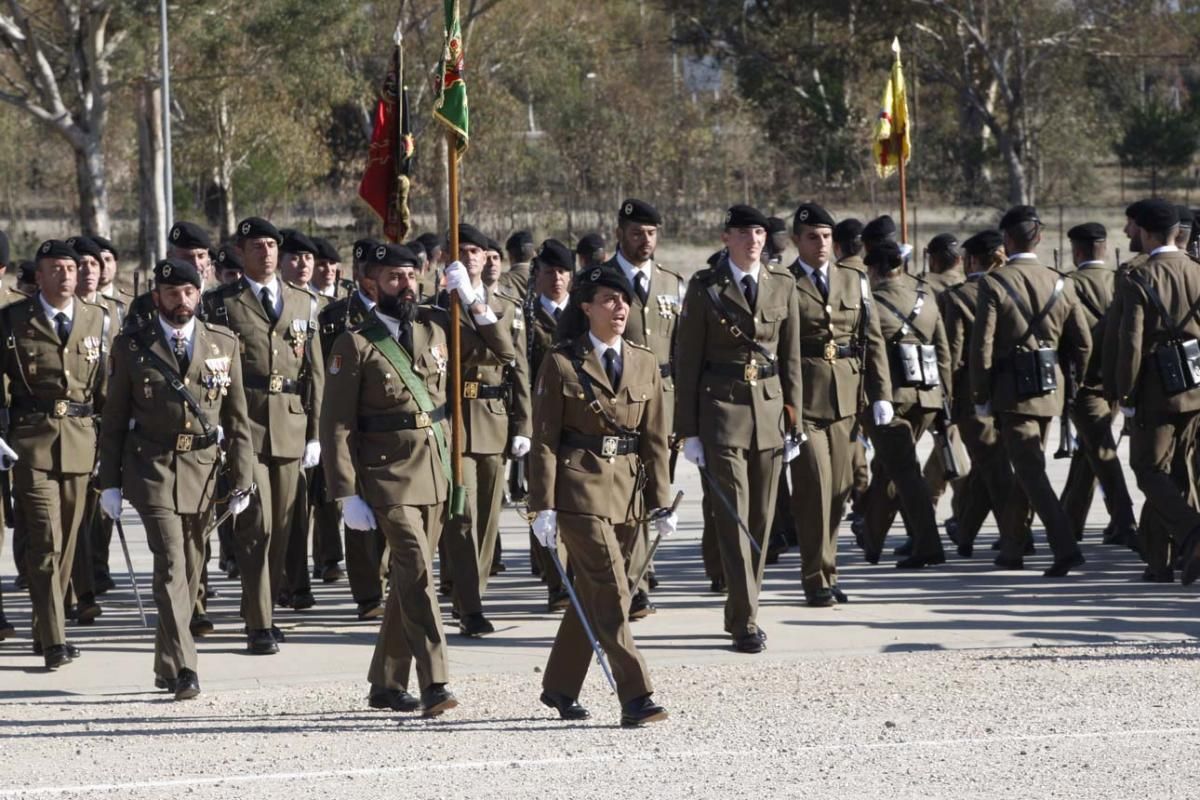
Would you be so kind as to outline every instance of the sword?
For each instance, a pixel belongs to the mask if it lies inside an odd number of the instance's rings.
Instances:
[[[658,533],[648,549],[647,556],[644,563],[638,571],[635,579],[631,581],[630,587],[631,591],[635,591],[647,574],[653,562],[654,557],[663,537],[661,533]],[[673,503],[669,508],[661,509],[644,519],[642,523],[646,524],[675,513],[685,493],[680,489],[675,497]]]
[[[227,504],[226,510],[208,529],[205,533],[204,538],[207,539],[228,519],[232,516],[232,509],[231,504]],[[257,485],[252,483],[245,493],[248,496],[253,496],[257,491]],[[230,499],[233,499],[236,493],[231,493]]]
[[[133,567],[127,542],[121,521],[118,517],[114,522],[123,552],[129,576],[134,593],[139,613],[143,627],[149,627],[148,622]]]
[[[736,508],[725,494],[706,468],[697,465],[700,475],[707,483],[710,489],[722,504],[728,513],[736,519],[742,532],[746,537],[755,553],[761,553],[761,547],[749,530],[746,524],[739,515]]]

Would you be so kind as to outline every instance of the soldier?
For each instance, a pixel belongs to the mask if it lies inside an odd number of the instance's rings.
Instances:
[[[1122,415],[1133,420],[1130,447],[1130,465],[1147,500],[1142,511],[1170,536],[1182,570],[1181,583],[1186,586],[1200,577],[1200,514],[1189,501],[1191,481],[1182,484],[1171,474],[1176,451],[1193,447],[1200,410],[1200,382],[1195,378],[1200,369],[1200,278],[1192,261],[1174,245],[1179,219],[1177,208],[1157,198],[1143,201],[1132,214],[1147,261],[1129,270],[1120,283],[1118,292],[1123,298],[1116,375]]]
[[[329,297],[331,301],[350,296],[356,289],[354,281],[341,279],[341,257],[336,247],[328,239],[321,237],[311,237],[317,251],[314,264],[313,275],[309,285],[310,290],[320,295]]]
[[[115,282],[119,267],[119,255],[112,241],[105,237],[97,235],[90,236],[100,249],[102,254],[102,267],[99,284],[99,292],[106,297],[118,299],[127,307],[134,297],[131,292],[118,288]]]
[[[74,297],[79,256],[64,241],[45,241],[37,251],[36,274],[39,290],[35,296],[0,309],[0,327],[5,343],[0,355],[0,374],[7,379],[0,393],[0,408],[7,410],[6,440],[0,452],[16,460],[12,484],[17,511],[28,536],[25,558],[33,616],[34,652],[43,656],[46,667],[52,671],[78,657],[80,651],[65,639],[64,602],[73,562],[76,537],[84,511],[86,487],[97,457],[95,416],[103,405],[106,386],[104,359],[108,344],[105,338],[107,310]]]
[[[320,460],[320,443],[315,439],[324,379],[324,371],[311,293],[282,281],[276,273],[281,235],[269,221],[252,216],[239,223],[236,240],[246,272],[241,282],[220,287],[204,297],[208,321],[230,328],[238,337],[252,441],[255,450],[254,481],[259,489],[246,512],[238,516],[234,529],[236,559],[242,582],[241,614],[246,623],[248,651],[254,654],[275,654],[284,635],[272,625],[272,601],[284,587],[285,561],[300,471],[315,466]]]
[[[218,282],[218,287],[239,283],[243,279],[244,269],[240,254],[235,245],[227,244],[221,246],[217,252],[215,275]]]
[[[531,263],[535,253],[532,235],[527,231],[521,230],[512,234],[505,243],[505,247],[509,260],[510,267],[501,277],[501,286],[523,303],[527,295]]]
[[[229,483],[236,488],[229,501],[235,516],[248,506],[254,459],[241,377],[237,338],[230,331],[195,320],[194,311],[199,306],[202,278],[192,263],[170,258],[156,264],[154,296],[158,319],[137,332],[117,337],[111,359],[108,392],[101,433],[100,504],[108,518],[119,521],[123,499],[128,498],[143,521],[154,560],[153,592],[159,617],[154,646],[156,686],[172,692],[176,700],[190,699],[200,693],[195,644],[190,629],[195,599],[198,594],[218,471],[227,457],[230,468]],[[220,453],[220,441],[225,441],[225,457]]]
[[[660,356],[623,338],[632,311],[632,292],[620,267],[610,262],[581,276],[561,321],[559,344],[542,363],[536,386],[536,445],[530,459],[530,510],[538,512],[533,528],[542,546],[555,549],[560,535],[573,563],[578,600],[611,664],[622,709],[621,726],[636,727],[667,718],[667,711],[652,700],[653,690],[644,661],[633,640],[626,612],[630,602],[628,573],[623,560],[612,556],[629,551],[632,540],[640,535],[638,520],[667,507],[670,488],[668,437]],[[578,701],[592,654],[578,611],[572,607],[562,618],[544,673],[541,703],[558,711],[562,720],[584,720],[591,715]],[[670,536],[678,524],[673,513],[658,512],[655,524],[661,535]]]
[[[0,309],[23,296],[18,292],[9,288],[2,280],[7,271],[10,260],[10,246],[8,238],[4,231],[0,230]],[[0,587],[0,642],[15,634],[15,629],[5,616],[3,608],[3,593]],[[11,489],[7,476],[3,476],[3,491],[6,496],[0,505],[0,509],[6,509],[12,501],[11,496]],[[10,524],[14,521],[0,518],[0,554],[3,554],[3,547],[6,523]]]
[[[1001,551],[994,563],[1004,569],[1022,569],[1025,541],[1015,533],[1023,528],[1030,504],[1042,522],[1055,560],[1044,576],[1060,578],[1085,562],[1070,528],[1070,523],[1046,474],[1044,444],[1050,421],[1062,408],[1060,355],[1071,365],[1085,364],[1092,342],[1082,309],[1064,275],[1041,265],[1034,250],[1040,240],[1041,222],[1032,206],[1015,206],[1000,221],[1008,262],[984,277],[970,348],[970,383],[977,416],[993,416],[1016,477],[1014,488],[1001,513],[1010,517],[1001,524]]]
[[[581,271],[593,268],[602,264],[609,259],[606,241],[602,233],[592,232],[582,236],[576,246],[575,252],[577,269]]]
[[[497,241],[487,236],[487,246],[485,250],[485,261],[481,276],[482,283],[490,291],[496,288],[503,269],[503,262],[502,249]]]
[[[791,467],[792,501],[801,558],[803,587],[808,606],[827,607],[847,600],[838,585],[836,561],[837,530],[852,486],[856,420],[867,401],[875,427],[891,423],[894,413],[888,364],[878,316],[872,302],[868,276],[851,261],[830,262],[834,220],[824,208],[812,202],[800,205],[793,219],[793,240],[799,256],[789,268],[799,288],[798,308],[804,388],[802,415],[809,441]]]
[[[38,287],[36,275],[36,265],[35,261],[26,260],[21,262],[18,266],[16,289],[19,293],[27,297],[31,297],[38,291]]]
[[[1097,222],[1072,227],[1067,234],[1072,246],[1072,261],[1076,269],[1069,275],[1093,339],[1092,351],[1085,369],[1077,376],[1074,400],[1068,411],[1080,444],[1072,458],[1068,478],[1060,499],[1077,539],[1081,539],[1098,478],[1111,522],[1104,535],[1104,543],[1136,547],[1137,530],[1132,504],[1112,431],[1112,421],[1118,409],[1103,397],[1102,362],[1105,339],[1105,316],[1112,301],[1115,287],[1115,272],[1105,266],[1103,258],[1106,247],[1107,230]]]
[[[852,484],[850,494],[850,512],[847,517],[857,538],[862,536],[862,512],[860,507],[870,482],[870,478],[865,437],[861,434],[861,421],[853,430],[852,459]],[[865,251],[862,236],[864,225],[857,218],[847,218],[837,223],[833,229],[833,252],[836,265],[867,272],[862,257]],[[795,539],[794,522],[791,536]]]
[[[727,251],[717,267],[699,271],[689,282],[678,329],[674,363],[676,396],[675,431],[687,459],[699,467],[717,501],[713,507],[727,593],[724,626],[738,652],[759,653],[765,648],[766,637],[755,621],[765,559],[756,557],[741,527],[745,524],[759,549],[765,547],[768,527],[771,521],[781,466],[797,456],[803,399],[796,285],[791,275],[760,263],[768,220],[755,208],[738,204],[727,211],[722,239]]]
[[[904,272],[898,244],[885,240],[867,254],[865,261],[872,278],[871,291],[879,311],[880,332],[887,345],[885,350],[890,371],[895,416],[888,424],[878,425],[868,418],[864,424],[877,453],[870,484],[863,501],[865,550],[868,563],[878,563],[884,541],[898,511],[902,508],[905,526],[912,543],[912,553],[895,564],[900,569],[916,569],[945,562],[945,556],[938,534],[932,499],[916,456],[916,443],[943,410],[943,395],[950,387],[950,360],[945,330],[936,304],[924,283]]]
[[[767,263],[772,266],[782,266],[790,240],[788,228],[786,221],[779,217],[773,216],[768,218],[767,240],[764,247]]]
[[[338,336],[330,356],[325,410],[320,431],[329,453],[324,467],[332,495],[339,500],[347,529],[358,531],[382,529],[390,549],[390,591],[369,674],[371,707],[410,711],[422,708],[426,716],[435,716],[459,704],[449,689],[446,645],[432,577],[432,560],[442,528],[450,480],[450,428],[446,423],[450,316],[441,308],[416,304],[416,257],[409,249],[395,245],[378,245],[370,254],[366,274],[377,284],[379,304],[361,325]],[[464,363],[515,359],[508,329],[488,306],[477,300],[465,267],[455,261],[446,270],[448,291],[458,291],[476,325],[463,328],[462,355]],[[420,703],[407,692],[410,664],[416,661]]]
[[[426,257],[424,262],[420,265],[418,293],[418,300],[423,303],[432,303],[439,293],[439,281],[438,268],[443,262],[445,254],[445,242],[434,233],[428,232],[418,237],[415,241],[419,242]]]
[[[494,627],[482,612],[482,600],[490,573],[498,531],[504,483],[504,458],[506,451],[515,458],[524,457],[530,449],[529,384],[525,353],[510,349],[473,360],[469,366],[464,363],[461,377],[464,427],[463,478],[467,498],[464,513],[450,518],[446,527],[444,545],[453,586],[454,609],[458,614],[461,634],[476,638],[494,632]],[[486,305],[501,327],[510,330],[513,341],[523,337],[524,321],[520,302],[500,290],[488,291],[481,281],[489,241],[475,226],[460,224],[458,232],[459,250],[456,263],[463,265],[472,285],[460,298],[468,305]],[[471,336],[472,321],[469,314],[463,314],[464,337]],[[446,309],[452,301],[448,291],[440,297],[438,305]]]

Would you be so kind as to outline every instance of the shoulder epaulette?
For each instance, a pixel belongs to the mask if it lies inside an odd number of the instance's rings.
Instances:
[[[337,314],[342,313],[345,308],[351,301],[351,297],[345,297],[333,301],[318,313],[318,321],[325,322],[327,317],[331,317]]]
[[[715,282],[717,275],[717,270],[711,267],[700,270],[693,274],[692,280],[706,286],[710,285]]]
[[[238,340],[238,336],[230,329],[224,326],[220,326],[200,319],[199,323],[204,326],[205,330],[210,333],[236,341]]]
[[[862,274],[866,274],[865,264],[862,268],[853,264],[849,264],[841,262],[832,262],[832,266]]]
[[[770,264],[768,265],[764,265],[766,270],[770,273],[784,277],[793,278],[794,276],[786,266],[781,264]]]
[[[682,282],[686,283],[686,280],[682,274],[670,268],[665,267],[655,262],[655,267],[659,270],[674,277]]]
[[[641,350],[652,353],[654,352],[648,347],[642,344],[640,344],[627,340],[625,340],[624,344],[638,350]]]
[[[317,294],[310,289],[309,287],[289,281],[285,280],[281,282],[286,286],[297,291],[301,292],[314,299],[317,299]]]

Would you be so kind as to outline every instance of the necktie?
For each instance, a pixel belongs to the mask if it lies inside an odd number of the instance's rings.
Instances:
[[[58,312],[55,316],[55,324],[57,336],[62,344],[65,344],[69,336],[71,329],[70,321],[65,312]]]
[[[621,375],[618,365],[617,358],[617,353],[615,349],[609,348],[604,353],[603,358],[605,366],[605,371],[610,383],[611,387],[615,390],[619,387]]]
[[[261,291],[260,296],[263,308],[270,322],[273,324],[279,320],[275,310],[275,305],[271,298],[270,292],[267,287],[263,287]]]
[[[179,366],[180,375],[186,375],[190,365],[190,359],[188,355],[186,339],[181,331],[177,331],[174,335],[173,344],[173,351]]]
[[[553,310],[553,316],[556,322],[560,319],[562,309],[556,306]]]
[[[635,273],[635,289],[638,297],[642,305],[645,306],[648,298],[647,275],[643,272],[639,271]]]
[[[814,283],[825,300],[828,301],[828,286],[827,286],[823,275],[820,270],[813,270],[812,277]]]
[[[399,326],[398,337],[398,342],[405,350],[409,354],[410,358],[414,358],[413,347],[413,331],[411,322],[401,322]]]
[[[756,307],[757,291],[757,284],[754,278],[749,275],[745,275],[742,280],[743,291],[747,302],[752,311]]]

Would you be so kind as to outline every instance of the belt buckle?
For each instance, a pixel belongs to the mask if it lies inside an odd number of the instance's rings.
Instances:
[[[825,342],[824,349],[824,359],[830,362],[836,361],[838,353],[838,345],[832,340]]]
[[[476,381],[470,381],[463,384],[463,395],[464,399],[476,399],[479,397],[480,383]]]
[[[758,379],[759,371],[758,365],[755,362],[751,361],[744,366],[744,381],[754,381]]]
[[[193,434],[177,434],[175,449],[178,452],[189,452],[193,449],[194,436]]]
[[[414,424],[416,428],[427,428],[432,426],[431,414],[424,412],[419,412],[414,415]]]
[[[69,402],[66,400],[56,400],[54,403],[52,414],[54,418],[63,418],[67,416],[69,406]]]
[[[281,375],[273,374],[269,376],[268,385],[268,391],[272,394],[277,394],[282,392],[284,387],[284,377]]]
[[[605,457],[611,457],[617,455],[618,445],[618,441],[617,437],[611,436],[603,436],[601,443],[601,455]]]

